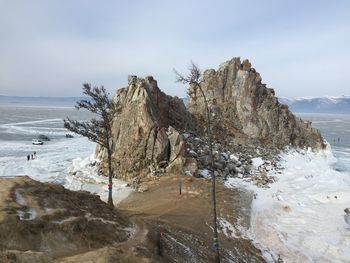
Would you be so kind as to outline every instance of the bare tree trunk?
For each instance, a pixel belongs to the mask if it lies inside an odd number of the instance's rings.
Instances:
[[[190,71],[189,75],[184,77],[175,70],[174,70],[177,77],[177,82],[187,83],[195,86],[194,92],[197,93],[197,88],[199,89],[204,100],[206,110],[207,118],[207,135],[209,142],[209,147],[210,169],[212,180],[212,194],[213,216],[213,231],[214,229],[213,238],[213,247],[215,254],[215,261],[220,263],[219,242],[218,238],[217,221],[216,195],[216,180],[214,172],[214,164],[212,142],[211,135],[211,131],[210,112],[205,94],[200,84],[202,74],[200,70],[197,65],[192,62],[191,64]],[[191,96],[191,93],[188,94]]]
[[[213,215],[213,231],[214,229],[213,238],[213,247],[215,254],[215,261],[219,263],[220,261],[219,240],[218,240],[217,219],[216,197],[216,180],[214,172],[214,164],[213,153],[211,135],[211,128],[210,113],[207,101],[204,92],[200,86],[201,85],[197,85],[202,94],[205,104],[207,116],[207,135],[209,142],[209,149],[210,169],[212,181],[212,193]]]
[[[107,140],[107,145],[108,163],[108,169],[109,173],[108,175],[109,179],[108,190],[108,204],[112,206],[113,206],[112,186],[112,162],[111,157],[112,154],[109,142],[109,137]]]

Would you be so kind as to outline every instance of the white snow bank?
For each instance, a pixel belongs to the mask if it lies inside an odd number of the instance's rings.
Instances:
[[[89,165],[96,161],[91,153],[95,151],[96,145],[83,137],[75,137],[70,139],[53,140],[41,146],[34,146],[29,142],[7,142],[2,144],[2,151],[6,151],[13,148],[24,152],[23,156],[0,156],[0,177],[16,176],[21,175],[27,175],[35,180],[43,182],[51,182],[61,184],[71,190],[85,190],[99,195],[103,201],[107,201],[108,197],[108,177],[97,175],[96,167]],[[132,190],[128,187],[126,182],[115,179],[113,179],[113,196],[114,204],[118,204],[122,200],[128,196]],[[36,152],[36,159],[27,161],[26,154]]]
[[[54,140],[47,142],[43,145],[37,146],[32,145],[31,142],[8,142],[2,143],[1,150],[7,152],[11,149],[16,149],[17,152],[23,151],[23,156],[12,156],[10,155],[0,156],[0,176],[8,176],[27,175],[33,179],[43,182],[53,182],[63,184],[67,173],[67,167],[69,167],[74,159],[78,156],[85,157],[90,155],[95,149],[95,144],[90,142],[86,138],[78,137],[70,139]],[[36,150],[36,158],[33,160],[27,161],[27,154],[31,154]]]
[[[68,169],[68,174],[66,177],[66,182],[64,186],[69,189],[74,190],[84,190],[100,196],[103,201],[107,202],[108,198],[108,177],[99,175],[96,170],[96,166],[90,165],[99,161],[94,158],[94,154],[88,157],[83,159],[81,158],[74,159],[71,166]],[[113,184],[112,193],[114,205],[116,205],[128,196],[133,190],[129,187],[128,187],[126,182],[116,179],[112,179]]]
[[[279,254],[285,262],[350,262],[350,230],[344,220],[344,208],[349,207],[350,201],[350,173],[335,171],[331,166],[336,160],[329,149],[320,153],[306,152],[301,153],[294,151],[280,155],[283,159],[282,163],[285,169],[276,183],[272,184],[270,188],[259,188],[246,182],[242,182],[237,179],[232,179],[225,184],[229,186],[235,186],[239,185],[252,190],[257,194],[257,198],[253,200],[251,215],[251,227],[248,231],[250,236],[262,247],[271,249],[276,260]]]

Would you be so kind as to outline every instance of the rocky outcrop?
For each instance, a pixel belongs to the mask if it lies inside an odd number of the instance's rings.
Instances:
[[[294,146],[303,148],[310,147],[318,149],[324,147],[324,142],[319,131],[311,127],[311,123],[296,117],[288,110],[288,106],[280,104],[275,96],[274,90],[266,87],[262,82],[260,74],[253,68],[248,60],[241,62],[240,58],[234,58],[220,65],[218,70],[210,69],[204,72],[201,85],[206,97],[211,111],[213,124],[213,133],[217,140],[230,137],[237,143],[250,144],[274,145],[280,148],[290,144]],[[199,126],[205,127],[205,107],[203,97],[200,92],[193,87],[190,87],[189,111],[192,113]]]
[[[180,132],[191,128],[192,123],[190,114],[187,110],[182,100],[177,97],[168,96],[159,89],[157,83],[152,77],[138,78],[135,76],[129,76],[128,83],[128,87],[120,89],[113,98],[117,111],[113,119],[112,128],[113,132],[112,136],[112,162],[114,174],[119,178],[130,181],[135,177],[144,177],[148,175],[156,175],[160,173],[168,172],[181,173],[186,171],[190,172],[194,172],[196,168],[193,164],[193,160],[189,157],[185,157],[185,141]],[[106,160],[107,156],[105,152],[98,147],[97,151],[99,159]],[[107,161],[104,161],[100,167],[102,171],[107,171]]]
[[[141,179],[150,176],[158,176],[164,173],[193,175],[205,177],[209,164],[209,149],[208,142],[204,135],[206,127],[205,104],[200,92],[193,87],[189,87],[190,101],[187,109],[181,99],[169,96],[161,91],[153,77],[139,78],[129,75],[128,86],[117,91],[113,99],[117,109],[113,119],[112,128],[112,163],[114,175],[121,179],[134,182],[137,186]],[[301,148],[311,147],[315,149],[324,148],[324,143],[319,131],[311,127],[311,123],[296,117],[288,110],[288,106],[280,104],[274,94],[274,90],[266,87],[260,76],[246,59],[241,63],[240,58],[234,58],[222,64],[217,71],[211,69],[204,72],[201,86],[205,94],[211,112],[215,172],[217,176],[228,177],[234,176],[248,178],[252,177],[255,173],[251,163],[252,159],[260,156],[264,152],[267,170],[275,169],[278,173],[277,162],[274,158],[283,147],[289,145]],[[97,152],[98,158],[102,160],[100,167],[101,172],[107,175],[107,156],[105,150],[98,147]],[[240,159],[228,158],[231,154],[238,154]],[[264,182],[270,182],[270,178],[265,178]]]

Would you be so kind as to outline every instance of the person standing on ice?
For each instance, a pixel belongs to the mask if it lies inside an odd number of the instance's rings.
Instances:
[[[344,217],[345,222],[350,226],[350,208],[345,208],[347,209],[344,209],[345,214]]]

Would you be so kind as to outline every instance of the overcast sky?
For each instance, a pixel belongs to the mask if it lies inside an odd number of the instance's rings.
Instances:
[[[127,84],[127,75],[134,74],[141,76],[152,75],[156,78],[161,89],[171,95],[185,96],[185,87],[174,83],[173,67],[184,73],[191,59],[202,68],[217,68],[219,64],[234,57],[248,58],[260,74],[268,87],[275,89],[277,96],[296,97],[350,94],[350,1],[309,1],[299,0],[283,1],[279,0],[271,1],[252,0],[248,1],[199,1],[183,0],[136,1],[40,0],[0,0],[0,94],[5,95],[30,96],[81,96],[82,83],[87,82],[96,85],[104,85],[111,93]]]

